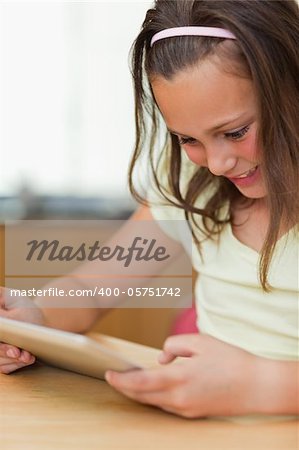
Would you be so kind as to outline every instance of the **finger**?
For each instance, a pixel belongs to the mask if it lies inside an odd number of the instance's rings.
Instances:
[[[10,358],[17,358],[20,356],[21,352],[22,351],[18,348],[14,346],[4,343],[0,343],[0,355],[4,356],[4,355],[9,357]]]
[[[20,356],[18,358],[19,361],[27,364],[31,364],[35,361],[35,357],[32,354],[25,350],[22,350]]]
[[[6,352],[6,356],[9,358],[17,359],[19,358],[21,354],[21,350],[17,348],[8,348]]]
[[[18,360],[25,363],[30,363],[34,362],[35,358],[32,354],[25,350],[22,350],[14,346],[8,344],[2,343],[0,345],[0,354],[2,357],[6,357],[10,360],[13,359]]]
[[[5,364],[7,364],[13,362],[18,362],[27,364],[30,363],[30,364],[34,362],[35,361],[35,357],[30,353],[26,351],[15,348],[11,349],[9,349],[0,356],[0,365]]]
[[[176,359],[176,355],[173,354],[165,351],[163,351],[158,357],[158,362],[161,364],[167,364],[171,362]]]
[[[154,392],[137,392],[129,390],[121,389],[123,390],[115,388],[117,391],[124,395],[132,400],[137,401],[141,403],[159,407],[164,409],[164,403],[167,402],[167,395],[164,391]]]
[[[189,334],[172,336],[166,339],[163,347],[163,351],[159,358],[159,362],[167,363],[180,356],[183,357],[190,357],[196,354],[200,353],[200,345],[202,337],[196,333],[194,334]]]
[[[105,374],[105,378],[108,383],[119,390],[123,390],[139,392],[149,392],[165,390],[178,383],[182,380],[182,376],[181,372],[177,367],[175,371],[171,366],[151,369],[145,370],[135,370],[122,373],[108,370]]]
[[[8,374],[22,368],[32,364],[35,362],[33,361],[29,363],[15,362],[11,362],[7,364],[1,365],[0,366],[0,373],[4,374]]]

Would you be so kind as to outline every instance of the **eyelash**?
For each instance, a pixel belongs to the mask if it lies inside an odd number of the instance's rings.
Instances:
[[[229,133],[225,133],[225,136],[230,138],[234,140],[237,140],[242,138],[249,130],[249,125],[247,125],[239,130]]]
[[[192,145],[192,144],[196,143],[196,139],[192,138],[185,138],[181,137],[180,139],[178,136],[179,143],[180,145],[184,145],[188,144]]]
[[[242,138],[249,130],[249,125],[248,125],[238,130],[233,132],[227,133],[224,134],[224,136],[229,138],[233,140],[238,140]],[[185,145],[187,144],[192,145],[196,143],[196,139],[189,137],[188,138],[182,137],[178,137],[179,143],[181,145]]]

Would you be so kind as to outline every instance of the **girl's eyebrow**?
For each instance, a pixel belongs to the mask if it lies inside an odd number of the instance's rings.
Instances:
[[[217,125],[209,130],[210,131],[214,131],[218,129],[226,126],[238,120],[242,119],[243,116],[245,116],[245,113],[242,113],[242,114],[232,118],[222,123]],[[179,135],[183,137],[187,137],[187,135],[183,135],[185,134],[173,130],[167,127],[167,129],[170,133]]]

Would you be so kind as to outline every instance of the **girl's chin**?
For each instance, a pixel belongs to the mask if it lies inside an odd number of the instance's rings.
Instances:
[[[257,187],[250,189],[243,188],[236,186],[237,188],[244,197],[255,199],[261,199],[267,197],[267,193],[264,187],[257,188]]]

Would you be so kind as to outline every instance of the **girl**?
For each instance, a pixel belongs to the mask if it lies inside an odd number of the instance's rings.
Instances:
[[[148,11],[140,33],[134,44],[132,65],[135,87],[137,140],[130,171],[130,184],[132,192],[144,205],[137,214],[137,218],[161,220],[187,219],[192,233],[194,246],[192,262],[199,275],[195,291],[199,317],[198,324],[201,334],[171,337],[166,341],[160,358],[161,368],[120,374],[108,370],[106,378],[111,385],[129,397],[185,417],[199,417],[217,415],[241,415],[255,413],[278,414],[297,414],[298,328],[298,157],[298,52],[299,32],[298,7],[295,1],[249,0],[157,0],[153,8]],[[145,150],[150,141],[149,159],[152,170],[153,187],[144,199],[134,189],[132,181],[134,170]],[[33,361],[31,355],[14,348],[2,346],[2,371],[6,373]],[[85,320],[82,314],[68,317],[66,328],[80,331],[89,327],[97,313],[91,310]],[[55,311],[48,310],[38,303],[44,319],[29,319],[60,327]],[[167,128],[165,146],[157,154],[158,132],[163,122]],[[22,317],[16,308],[0,314],[9,317]],[[179,240],[174,231],[163,226],[164,232],[172,239]],[[178,356],[187,357],[178,364],[168,364]],[[14,352],[15,360],[9,358]]]

